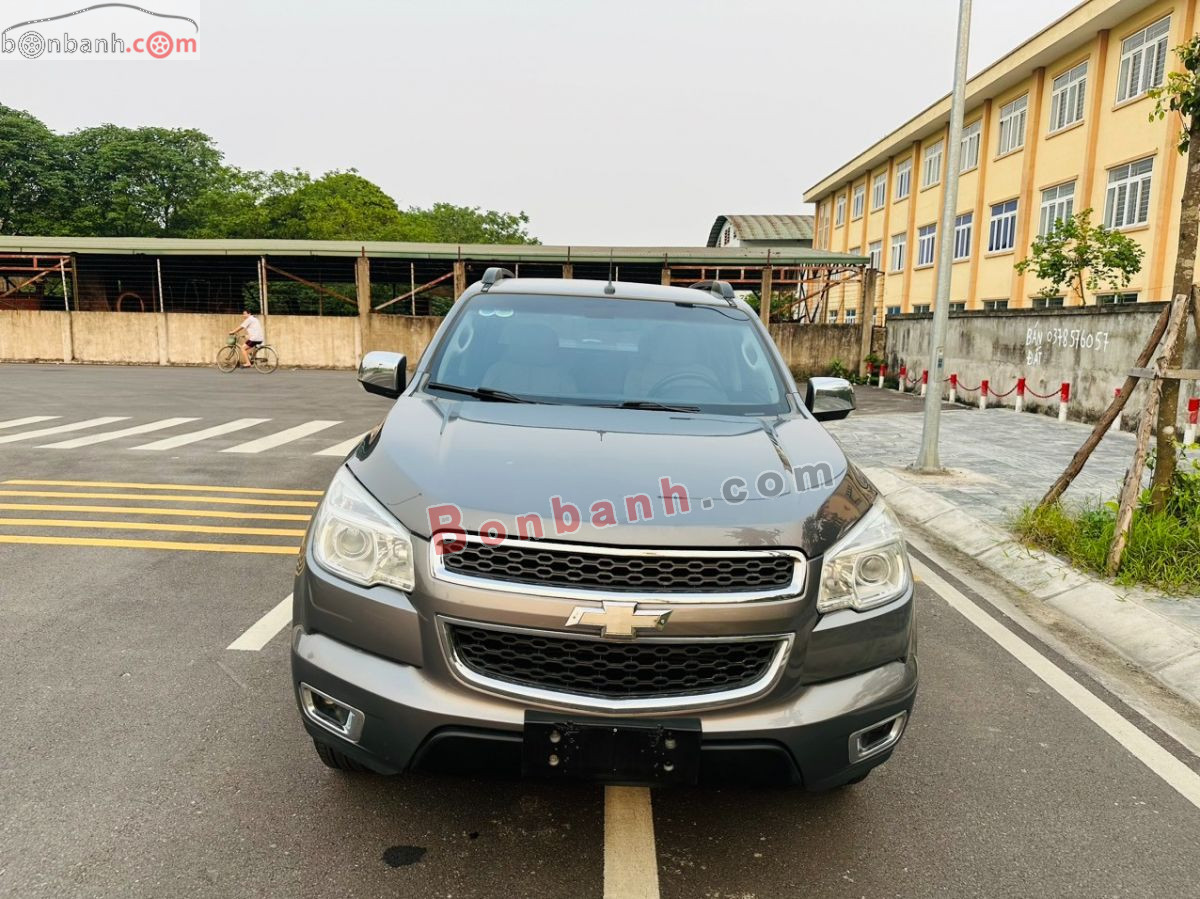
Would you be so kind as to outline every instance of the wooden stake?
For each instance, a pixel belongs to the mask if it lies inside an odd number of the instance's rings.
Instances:
[[[1106,569],[1109,576],[1114,576],[1119,568],[1125,548],[1134,510],[1141,492],[1141,482],[1150,441],[1156,420],[1163,387],[1162,374],[1174,356],[1176,347],[1185,330],[1189,308],[1188,296],[1179,294],[1170,308],[1170,317],[1162,354],[1156,362],[1156,376],[1149,386],[1149,391],[1138,429],[1135,453],[1121,492],[1115,532],[1106,563]]]

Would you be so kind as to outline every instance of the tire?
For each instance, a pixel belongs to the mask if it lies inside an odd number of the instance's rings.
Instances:
[[[217,366],[220,371],[228,373],[234,371],[241,363],[241,355],[238,347],[226,345],[219,350],[217,356]]]
[[[259,347],[253,359],[253,364],[258,371],[262,373],[272,373],[278,368],[278,362],[277,355],[272,347],[264,345]]]
[[[345,772],[358,773],[368,772],[369,769],[350,758],[340,751],[322,741],[314,739],[314,746],[319,757],[326,766],[332,769]]]

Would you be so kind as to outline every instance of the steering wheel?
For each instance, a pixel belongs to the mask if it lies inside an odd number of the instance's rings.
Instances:
[[[697,371],[683,371],[670,374],[661,379],[647,390],[647,394],[652,397],[667,387],[679,381],[691,381],[712,388],[720,395],[725,396],[725,389],[713,376]]]

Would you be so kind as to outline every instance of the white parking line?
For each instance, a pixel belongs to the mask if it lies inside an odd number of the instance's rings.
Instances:
[[[264,615],[226,648],[230,650],[260,651],[282,630],[291,623],[292,594],[289,595]]]
[[[603,899],[659,899],[658,869],[650,789],[641,787],[605,786]]]
[[[132,448],[136,450],[161,451],[168,450],[232,432],[270,421],[270,418],[242,418],[193,432],[179,435],[135,447]]]
[[[313,455],[324,456],[333,456],[344,457],[357,446],[367,432],[363,432],[352,438],[334,445],[323,450],[318,451]]]
[[[4,421],[0,421],[0,429],[5,429],[57,419],[60,416],[30,416],[26,417]]]
[[[1115,740],[1139,761],[1195,806],[1200,809],[1200,777],[1156,742],[1031,646],[988,614],[921,562],[913,558],[912,566],[923,581],[949,605],[962,615]]]
[[[302,438],[334,426],[341,423],[340,420],[315,420],[254,440],[225,449],[223,452],[234,453],[259,453]]]
[[[122,437],[152,432],[199,420],[194,417],[178,417],[161,420],[117,430],[88,435],[42,446],[38,448],[51,448],[66,449],[82,447],[118,439]]]
[[[110,417],[101,417],[73,423],[0,436],[0,443],[7,443],[61,433],[65,433],[108,424],[128,419],[126,416]]]

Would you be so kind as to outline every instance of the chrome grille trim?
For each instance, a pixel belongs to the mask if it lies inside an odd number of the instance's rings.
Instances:
[[[451,626],[475,628],[562,639],[610,642],[597,635],[576,634],[559,631],[523,628],[442,616],[437,617],[437,629],[444,655],[454,676],[464,685],[496,696],[551,708],[565,708],[614,713],[658,712],[676,710],[723,707],[753,700],[773,688],[781,676],[794,643],[794,634],[759,634],[731,637],[639,637],[637,643],[676,643],[776,641],[778,645],[764,674],[759,680],[734,689],[682,696],[607,699],[521,685],[484,675],[465,664],[456,653],[450,631]]]
[[[433,535],[428,555],[431,575],[438,580],[463,586],[543,597],[576,600],[608,600],[634,602],[651,602],[664,605],[681,604],[728,604],[794,597],[802,594],[806,585],[807,559],[800,551],[784,548],[703,550],[666,548],[618,547],[544,541],[508,541],[528,544],[532,550],[573,554],[613,555],[652,558],[742,559],[787,557],[793,560],[792,578],[789,584],[767,589],[731,592],[653,592],[617,591],[580,587],[576,588],[519,581],[496,579],[461,573],[445,566],[445,556],[437,550],[440,542],[454,539],[452,535],[439,533]],[[475,534],[466,534],[465,542],[483,544],[482,538]]]

